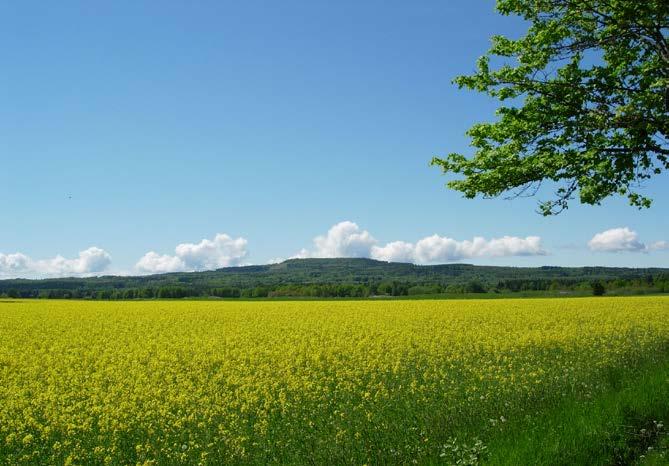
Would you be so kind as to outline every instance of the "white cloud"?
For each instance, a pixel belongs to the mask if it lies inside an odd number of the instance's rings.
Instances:
[[[289,257],[289,259],[300,259],[312,257],[311,252],[304,248],[302,248],[299,252]]]
[[[589,248],[594,251],[620,252],[621,251],[643,251],[645,248],[644,244],[638,241],[638,234],[625,226],[624,228],[613,228],[600,233],[595,234],[588,244]]]
[[[326,235],[315,237],[313,250],[302,250],[292,258],[321,257],[367,257],[379,260],[395,262],[410,262],[420,264],[429,264],[481,257],[545,255],[546,251],[542,248],[540,237],[530,236],[524,238],[507,236],[487,240],[481,237],[476,237],[471,240],[459,241],[451,238],[434,235],[422,239],[415,243],[396,241],[380,246],[371,234],[353,222],[345,221],[334,225]]]
[[[314,239],[314,250],[310,251],[303,249],[294,257],[300,258],[309,257],[329,258],[342,257],[369,257],[370,249],[376,244],[376,240],[365,230],[361,230],[357,224],[349,221],[344,221],[335,225],[329,229],[326,235],[318,236]]]
[[[488,240],[482,237],[476,237],[471,240],[460,241],[447,237],[443,237],[436,234],[419,240],[416,244],[401,242],[390,243],[382,248],[373,248],[372,253],[372,258],[389,261],[413,262],[419,264],[430,264],[482,257],[496,257],[545,255],[546,251],[542,248],[540,237],[530,236],[524,238],[505,236],[505,237]]]
[[[182,260],[178,257],[166,255],[161,255],[153,251],[150,251],[143,256],[136,264],[137,269],[143,272],[160,273],[181,271],[186,269]]]
[[[414,262],[415,246],[411,243],[400,241],[396,241],[389,243],[382,247],[376,246],[372,246],[370,257],[379,260],[391,262]]]
[[[247,255],[247,240],[240,237],[235,239],[225,234],[219,233],[212,240],[204,239],[198,243],[183,243],[176,246],[174,255],[161,255],[153,251],[146,253],[137,263],[135,267],[139,272],[156,273],[184,271],[211,270],[223,267],[240,265],[242,261]]]
[[[79,253],[79,258],[69,262],[76,273],[85,273],[100,272],[106,269],[111,264],[111,256],[105,250],[95,247],[91,247]]]
[[[175,249],[176,254],[184,263],[187,269],[201,270],[206,269],[212,269],[234,265],[238,265],[247,255],[247,240],[241,237],[234,239],[225,234],[217,234],[213,240],[204,239],[199,243],[195,244],[189,243],[185,243],[178,245]]]
[[[527,256],[546,255],[547,253],[543,248],[541,244],[541,238],[537,236],[528,236],[524,238],[508,236],[490,240],[477,255],[487,255],[492,257],[513,256]]]
[[[31,261],[29,257],[21,253],[5,254],[0,253],[0,275],[12,275],[13,273],[17,273],[24,272],[29,269],[29,265],[28,265]]]
[[[669,249],[669,242],[665,241],[656,241],[646,248],[650,251],[661,250],[665,250]]]
[[[111,256],[105,251],[97,247],[91,247],[80,252],[77,258],[67,259],[59,255],[49,259],[34,260],[22,253],[4,254],[0,253],[0,277],[6,278],[15,277],[53,277],[90,275],[104,271],[111,263]]]
[[[636,232],[627,227],[620,227],[611,229],[595,234],[592,239],[588,242],[588,246],[592,251],[605,252],[646,252],[665,249],[669,249],[669,243],[665,241],[658,241],[651,244],[647,245],[640,241]]]

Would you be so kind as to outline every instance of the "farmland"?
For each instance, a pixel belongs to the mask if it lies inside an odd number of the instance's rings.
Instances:
[[[108,302],[7,300],[0,303],[0,461],[4,463],[109,464],[426,463],[593,463],[627,460],[647,446],[634,432],[665,421],[669,411],[669,298],[663,297],[590,298],[422,301],[304,301],[300,302],[130,301]]]

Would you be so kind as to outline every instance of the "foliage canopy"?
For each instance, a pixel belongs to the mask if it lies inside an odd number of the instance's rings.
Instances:
[[[478,196],[493,197],[508,193],[515,197],[535,194],[544,181],[557,185],[554,198],[540,203],[539,210],[544,215],[557,214],[566,208],[575,195],[584,204],[597,204],[612,194],[627,196],[631,205],[641,208],[650,206],[652,200],[638,192],[643,181],[669,168],[669,1],[659,0],[497,0],[497,10],[504,15],[519,15],[530,24],[526,36],[516,39],[494,35],[491,49],[479,59],[475,74],[457,77],[454,81],[459,87],[480,91],[505,103],[497,110],[497,121],[477,124],[467,130],[476,153],[470,159],[459,153],[433,159],[432,164],[464,177],[449,182],[447,186],[462,192],[467,199]],[[490,58],[502,64],[493,67]]]

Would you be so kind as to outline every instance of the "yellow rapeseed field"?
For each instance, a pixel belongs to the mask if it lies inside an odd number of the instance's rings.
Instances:
[[[0,303],[0,456],[2,463],[90,464],[353,463],[456,461],[463,450],[476,455],[486,447],[479,440],[508,424],[559,404],[565,397],[583,399],[596,396],[600,387],[635,367],[666,359],[669,345],[669,299],[664,297],[626,298],[528,299],[524,300],[228,302],[204,301],[88,302],[80,301],[8,301]]]

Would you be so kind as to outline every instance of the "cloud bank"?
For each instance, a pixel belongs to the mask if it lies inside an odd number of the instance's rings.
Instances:
[[[241,237],[233,238],[226,234],[219,233],[212,240],[204,239],[198,243],[182,243],[176,246],[174,255],[162,255],[152,251],[145,254],[135,265],[136,270],[143,273],[159,273],[183,271],[189,271],[210,270],[225,267],[239,265],[247,255],[247,240]]]
[[[611,229],[595,234],[588,244],[590,250],[598,252],[647,252],[666,249],[669,249],[669,243],[666,241],[658,241],[647,245],[639,240],[637,232],[627,227],[620,227]]]
[[[293,258],[304,258],[311,257],[326,258],[349,257],[369,257],[371,249],[377,242],[368,231],[360,229],[358,225],[349,221],[343,221],[331,227],[325,235],[316,236],[313,241],[315,247],[311,250],[303,249]]]
[[[323,258],[346,257],[363,257],[392,262],[410,262],[418,264],[431,264],[483,257],[531,256],[547,255],[541,244],[541,240],[538,236],[518,237],[506,236],[489,240],[482,237],[475,237],[471,240],[459,241],[451,238],[434,235],[421,239],[415,243],[396,241],[381,245],[367,230],[362,230],[356,223],[345,221],[334,225],[325,235],[314,237],[314,246],[312,250],[302,249],[294,258],[318,257]]]
[[[422,238],[415,242],[395,241],[382,244],[368,231],[360,228],[355,222],[343,221],[332,226],[325,234],[315,237],[311,248],[302,250],[291,258],[316,258],[359,257],[391,262],[408,262],[418,264],[436,264],[469,259],[520,256],[542,256],[547,254],[539,236],[516,237],[508,236],[488,239],[478,236],[468,240],[458,240],[436,234]],[[147,273],[211,270],[224,267],[241,265],[248,255],[248,241],[242,237],[235,238],[220,232],[211,239],[204,239],[197,243],[182,243],[177,245],[171,255],[150,251],[143,255],[135,265],[134,272]],[[5,254],[0,252],[0,278],[39,278],[95,275],[107,270],[111,263],[111,255],[103,249],[94,246],[79,252],[78,257],[68,259],[60,255],[47,259],[34,259],[20,252]],[[596,252],[634,252],[647,253],[652,251],[669,250],[669,241],[658,241],[648,244],[641,241],[637,233],[626,226],[611,229],[595,234],[588,243],[589,249]],[[282,258],[275,258],[268,263],[282,262]]]
[[[104,271],[111,263],[111,255],[104,250],[94,246],[80,252],[77,258],[67,259],[59,255],[49,259],[35,260],[22,253],[0,254],[0,277],[4,278],[25,277],[55,277],[92,275]]]

